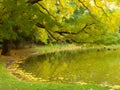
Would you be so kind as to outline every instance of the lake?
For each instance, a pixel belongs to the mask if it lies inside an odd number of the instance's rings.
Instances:
[[[59,52],[46,54],[37,56],[31,57],[26,60],[22,60],[24,61],[21,63],[20,62],[19,68],[20,68],[26,72],[28,73],[32,73],[33,76],[47,80],[50,82],[65,83],[76,83],[80,82],[93,83],[107,85],[120,85],[120,51],[118,50],[103,50],[101,51],[97,50],[81,51],[75,50],[77,51]]]

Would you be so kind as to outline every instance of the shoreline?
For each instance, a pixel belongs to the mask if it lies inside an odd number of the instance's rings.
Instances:
[[[94,47],[96,46],[93,46],[89,47],[89,48],[85,46],[80,46],[71,45],[63,47],[55,46],[57,47],[51,46],[53,47],[48,49],[48,46],[46,49],[45,47],[41,49],[40,47],[32,48],[31,53],[30,52],[28,56],[26,52],[27,57],[26,55],[26,57],[24,56],[20,58],[16,57],[18,58],[16,58],[17,60],[13,62],[11,66],[7,68],[7,70],[19,79],[25,81],[41,82],[48,82],[49,84],[49,81],[39,78],[35,78],[31,73],[27,73],[20,69],[18,69],[19,65],[19,63],[20,63],[27,58],[35,55],[39,55],[51,53],[65,51],[81,50],[85,50],[83,51],[90,50],[101,50],[101,51],[105,49],[108,50],[105,48],[110,48],[112,50],[117,49],[115,50],[120,49],[119,46],[112,48],[112,46],[103,46],[105,45]],[[111,87],[116,89],[120,88],[120,86],[118,85],[114,85],[112,86],[108,85],[104,86],[106,85],[97,84],[104,87]],[[81,82],[77,82],[72,84],[76,84],[85,85],[89,83]],[[52,83],[51,81],[50,83]]]

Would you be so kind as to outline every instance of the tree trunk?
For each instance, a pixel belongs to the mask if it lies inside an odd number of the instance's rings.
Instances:
[[[5,39],[4,41],[3,39],[3,43],[1,55],[10,56],[11,47],[12,45],[12,41],[10,40]]]

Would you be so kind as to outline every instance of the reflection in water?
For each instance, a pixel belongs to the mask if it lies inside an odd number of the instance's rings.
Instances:
[[[54,53],[32,57],[22,62],[19,67],[29,73],[31,73],[35,76],[38,77],[51,81],[67,83],[82,82],[92,83],[105,84],[111,84],[113,85],[118,84],[119,86],[120,82],[120,77],[119,79],[120,73],[120,52],[118,51],[101,51],[99,52],[95,51],[87,52],[74,51],[70,52],[64,52]]]

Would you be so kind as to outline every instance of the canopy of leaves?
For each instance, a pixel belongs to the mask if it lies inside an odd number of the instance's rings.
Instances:
[[[84,42],[92,42],[92,43],[101,41],[102,39],[104,42],[103,36],[104,38],[109,37],[114,37],[115,35],[115,41],[117,40],[116,37],[119,39],[119,34],[114,34],[119,30],[120,22],[120,7],[119,9],[120,1],[118,0],[27,0],[29,1],[21,0],[1,0],[0,11],[0,38],[3,39],[5,38],[10,39],[15,39],[20,37],[18,36],[30,36],[30,38],[33,34],[38,39],[47,44],[49,39],[51,42],[55,42],[61,40],[68,40],[71,42],[75,42],[79,43]],[[38,27],[34,26],[37,25]],[[40,29],[43,28],[45,29]]]
[[[37,24],[35,23],[39,21],[38,17],[39,13],[38,9],[36,5],[32,5],[28,3],[27,4],[25,0],[2,0],[1,2],[0,13],[1,11],[0,16],[0,22],[1,20],[0,27],[0,38],[5,39],[16,39],[23,36],[28,36],[32,34],[29,34],[35,32],[33,31],[34,29],[34,25]]]

